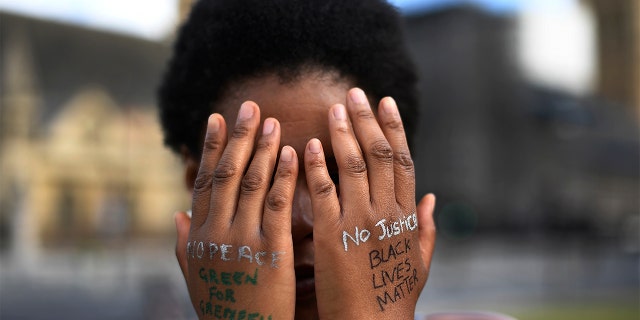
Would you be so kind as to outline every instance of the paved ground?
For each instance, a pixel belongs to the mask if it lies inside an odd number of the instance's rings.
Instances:
[[[475,309],[508,312],[521,309],[541,308],[557,305],[584,305],[626,301],[636,304],[640,303],[639,253],[626,252],[616,243],[608,243],[570,239],[543,239],[485,238],[464,242],[446,242],[437,249],[429,282],[420,299],[419,309],[426,312],[456,309]]]
[[[445,310],[489,310],[509,313],[520,308],[543,308],[548,305],[566,304],[583,305],[613,301],[639,302],[639,254],[625,251],[615,243],[590,242],[564,239],[546,239],[480,238],[463,241],[441,240],[438,244],[429,282],[420,299],[418,310],[427,313]],[[4,254],[0,263],[0,319],[193,319],[194,315],[174,257],[172,242],[138,243],[123,250],[88,250],[81,252],[67,252],[47,253],[27,264],[18,265],[16,258]]]

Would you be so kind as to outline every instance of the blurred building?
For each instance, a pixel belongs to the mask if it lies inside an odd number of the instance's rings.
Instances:
[[[2,62],[1,82],[0,191],[0,224],[3,248],[11,248],[22,256],[46,248],[86,247],[116,245],[132,239],[173,236],[172,210],[188,209],[179,160],[164,147],[155,109],[155,88],[170,49],[163,44],[4,13],[0,13],[0,51]]]
[[[182,23],[187,19],[189,14],[190,14],[192,6],[198,1],[196,0],[179,0],[178,3],[178,20],[176,21],[178,25]]]
[[[578,96],[524,81],[515,59],[515,17],[493,15],[471,6],[448,7],[407,17],[407,39],[421,77],[422,113],[415,149],[418,193],[435,192],[439,197],[438,219],[442,233],[461,238],[477,231],[581,232],[591,235],[617,235],[638,216],[639,172],[638,122],[628,105],[637,91],[637,56],[626,54],[628,48],[638,48],[638,39],[629,36],[629,14],[619,6],[634,1],[620,1],[618,6],[593,0],[598,24],[599,43],[616,40],[617,30],[625,30],[614,49],[600,50],[599,96]],[[2,13],[0,18],[2,73],[0,87],[2,91],[1,132],[0,224],[3,247],[25,252],[50,247],[105,245],[131,239],[173,235],[171,211],[188,208],[179,160],[162,146],[155,108],[155,90],[170,49],[164,44]],[[193,1],[181,0],[180,16],[185,18]],[[628,18],[606,18],[607,9]],[[606,81],[631,84],[623,90]],[[628,21],[616,30],[614,21]]]
[[[601,0],[583,0],[591,5],[594,11],[598,27],[599,74],[598,93],[628,107],[635,109],[636,115],[640,120],[640,1],[634,0],[619,0],[615,1]]]
[[[592,302],[584,297],[608,297],[606,302],[624,298],[637,303],[637,254],[621,256],[617,242],[558,241],[547,234],[627,241],[632,252],[638,252],[640,154],[637,119],[627,101],[638,85],[617,91],[615,82],[629,85],[638,74],[637,55],[629,60],[624,50],[638,45],[638,37],[629,37],[627,18],[602,18],[606,5],[628,18],[623,1],[584,0],[595,4],[598,41],[609,53],[600,50],[597,95],[580,96],[525,81],[516,63],[514,43],[515,16],[496,16],[470,6],[444,8],[407,17],[407,37],[421,80],[422,111],[413,153],[417,168],[417,193],[435,192],[438,197],[437,217],[439,242],[425,301],[446,300],[455,307],[495,299],[505,306],[517,302],[537,309],[540,297],[550,301],[567,301],[581,309]],[[180,160],[163,147],[155,109],[155,90],[170,49],[164,44],[2,13],[0,17],[0,254],[15,253],[2,264],[2,314],[10,318],[172,319],[193,318],[191,302],[167,241],[153,250],[146,239],[174,238],[172,212],[189,207],[189,198],[184,190]],[[501,237],[484,243],[476,234],[513,233],[516,237]],[[49,249],[53,252],[34,263],[22,261]],[[185,17],[193,0],[182,0],[181,17]],[[531,242],[525,235],[545,235]],[[187,311],[183,317],[175,313],[181,306]],[[37,272],[23,272],[31,265]],[[637,10],[633,19],[638,26]]]
[[[542,86],[526,80],[516,62],[516,17],[492,15],[472,6],[456,6],[411,16],[407,20],[407,36],[421,76],[420,90],[422,101],[422,112],[416,146],[417,188],[419,193],[434,192],[439,196],[437,218],[442,235],[463,238],[480,231],[534,234],[547,233],[613,237],[637,236],[639,180],[639,151],[638,122],[632,109],[620,103],[618,95],[578,96],[556,89]],[[618,63],[630,71],[632,66],[624,61]]]

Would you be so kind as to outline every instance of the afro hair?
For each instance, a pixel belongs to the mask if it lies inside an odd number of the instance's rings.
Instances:
[[[164,132],[165,144],[178,153],[184,145],[194,155],[200,155],[204,129],[209,115],[230,84],[269,73],[277,74],[283,82],[294,81],[298,75],[309,67],[338,72],[341,77],[347,77],[364,90],[371,97],[378,99],[390,95],[397,101],[408,138],[411,140],[417,116],[416,74],[404,44],[400,16],[395,8],[383,0],[199,0],[195,4],[187,21],[181,28],[159,90],[160,119]]]

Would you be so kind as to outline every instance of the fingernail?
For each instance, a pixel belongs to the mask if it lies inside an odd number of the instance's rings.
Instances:
[[[263,130],[263,135],[267,135],[271,134],[274,130],[275,126],[275,120],[271,118],[269,118],[264,121]]]
[[[396,103],[394,99],[390,97],[386,97],[384,100],[382,107],[383,110],[385,114],[389,115],[393,115],[397,114],[397,108]]]
[[[346,118],[346,113],[345,109],[343,105],[336,105],[333,109],[333,114],[335,119],[338,120],[345,120]]]
[[[319,154],[321,151],[321,144],[319,140],[314,138],[314,139],[311,140],[309,144],[309,151],[314,154]]]
[[[218,118],[214,115],[216,114],[212,114],[208,119],[208,131],[211,133],[217,133],[219,129],[220,124]]]
[[[293,151],[291,148],[291,147],[286,146],[282,149],[280,157],[281,161],[288,162],[292,161],[293,157]]]
[[[249,102],[244,102],[241,106],[239,111],[238,114],[238,120],[240,121],[249,119],[253,116],[254,110],[252,106]]]
[[[349,94],[352,101],[353,102],[357,104],[365,104],[367,100],[366,101],[366,97],[364,93],[361,89],[357,88],[355,88],[351,90]]]

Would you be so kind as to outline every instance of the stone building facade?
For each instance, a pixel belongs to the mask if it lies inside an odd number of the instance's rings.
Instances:
[[[180,160],[163,146],[155,105],[155,88],[169,51],[168,47],[164,44],[2,13],[0,19],[2,70],[1,86],[2,90],[1,133],[0,225],[4,250],[19,252],[21,257],[47,249],[119,245],[130,239],[165,238],[173,236],[173,210],[186,210],[189,205],[184,185]]]

